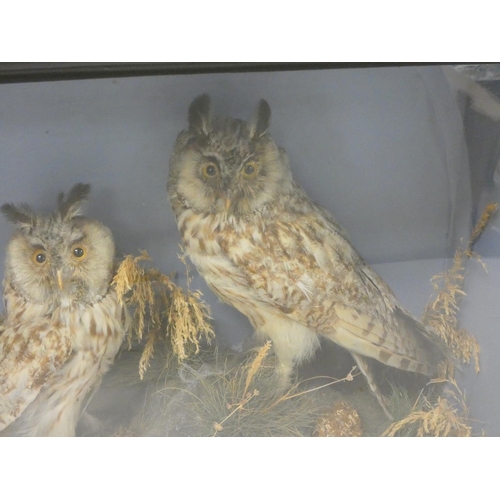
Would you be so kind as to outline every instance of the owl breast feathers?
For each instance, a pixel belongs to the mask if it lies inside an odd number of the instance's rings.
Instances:
[[[4,284],[4,297],[5,307],[0,344],[0,435],[59,436],[74,436],[82,403],[91,390],[98,386],[102,376],[108,369],[122,343],[127,323],[127,312],[117,299],[115,292],[109,288],[113,270],[114,244],[110,230],[98,222],[79,216],[79,208],[89,193],[90,185],[76,184],[66,199],[60,194],[57,211],[49,215],[38,214],[26,205],[3,204],[2,212],[17,228],[8,245]]]
[[[191,103],[188,116],[189,128],[179,134],[171,161],[167,189],[187,254],[212,290],[224,301],[235,307],[249,318],[257,334],[271,339],[279,362],[282,380],[288,380],[294,365],[311,357],[319,345],[319,336],[326,337],[351,352],[382,405],[382,400],[364,357],[372,358],[389,366],[433,376],[444,355],[437,337],[400,305],[388,286],[362,259],[350,243],[345,232],[328,213],[309,199],[301,187],[293,181],[287,156],[267,132],[271,113],[267,102],[262,100],[249,123],[229,118],[211,118],[209,96],[201,95]]]

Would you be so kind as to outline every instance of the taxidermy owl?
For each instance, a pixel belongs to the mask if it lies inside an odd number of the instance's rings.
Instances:
[[[79,215],[80,208],[90,191],[89,184],[75,184],[65,200],[63,194],[59,195],[57,211],[49,215],[36,214],[28,205],[5,204],[0,208],[8,220],[15,224],[16,230],[8,243],[3,290],[5,307],[2,333],[0,337],[0,435],[49,436],[73,436],[81,411],[82,403],[91,390],[96,389],[122,344],[128,317],[125,308],[120,304],[114,291],[110,287],[113,271],[115,249],[111,231],[102,224]]]
[[[192,102],[188,115],[189,128],[178,135],[171,160],[167,188],[186,252],[211,289],[225,302],[231,305],[248,317],[258,336],[271,338],[279,364],[278,371],[285,386],[289,381],[294,366],[312,357],[324,337],[347,349],[352,355],[383,408],[388,412],[370,369],[367,357],[403,370],[433,376],[443,356],[435,335],[401,306],[386,283],[365,263],[350,243],[346,234],[330,214],[310,200],[302,188],[293,181],[287,156],[268,133],[271,113],[268,103],[261,99],[253,118],[247,123],[238,119],[211,117],[209,96],[201,95]]]

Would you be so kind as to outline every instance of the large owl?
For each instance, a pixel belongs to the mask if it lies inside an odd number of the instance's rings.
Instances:
[[[90,185],[76,183],[65,200],[63,194],[59,195],[57,211],[49,215],[37,214],[27,205],[4,204],[1,209],[7,219],[15,224],[16,230],[8,243],[3,291],[5,305],[3,331],[0,335],[0,435],[37,436],[73,436],[85,397],[98,386],[104,373],[108,370],[122,343],[128,318],[125,308],[119,302],[115,293],[110,287],[113,271],[115,247],[110,230],[97,221],[87,219],[79,215],[79,211],[90,190]]]
[[[271,113],[268,102],[261,100],[250,122],[227,118],[211,118],[209,96],[201,95],[192,102],[188,115],[189,128],[178,135],[171,160],[167,189],[187,254],[209,286],[223,301],[233,306],[249,318],[257,335],[272,339],[283,384],[287,383],[295,365],[312,357],[319,345],[320,336],[331,340],[351,353],[383,408],[388,413],[366,358],[372,358],[392,367],[433,376],[443,355],[435,337],[399,303],[388,286],[362,259],[350,243],[346,234],[330,214],[310,200],[302,188],[293,181],[287,156],[268,133]]]

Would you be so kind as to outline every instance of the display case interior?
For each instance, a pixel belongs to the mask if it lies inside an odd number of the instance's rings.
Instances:
[[[81,182],[93,186],[83,213],[110,228],[116,247],[116,268],[130,256],[111,286],[120,287],[134,320],[143,306],[143,325],[134,322],[130,334],[98,389],[86,397],[76,435],[405,435],[500,435],[500,401],[494,384],[500,375],[497,304],[500,300],[500,239],[494,203],[499,203],[500,101],[468,76],[450,66],[393,67],[160,75],[55,81],[20,82],[0,84],[0,203],[28,204],[37,212],[53,212],[58,194]],[[392,290],[399,303],[415,318],[453,323],[445,358],[454,360],[455,372],[428,377],[370,361],[370,370],[390,411],[383,409],[349,351],[324,337],[316,355],[294,369],[290,386],[277,393],[275,374],[279,362],[265,336],[255,339],[250,319],[214,294],[189,258],[184,258],[180,232],[166,186],[177,136],[181,131],[197,128],[192,101],[202,94],[210,95],[210,116],[230,117],[248,122],[253,134],[270,135],[287,154],[294,181],[344,228],[349,242]],[[6,218],[0,220],[0,258],[2,262],[14,228]],[[270,105],[270,124],[258,110],[262,98]],[[483,214],[485,224],[471,241],[474,228]],[[193,325],[179,326],[184,313],[188,322],[199,314]],[[261,257],[280,262],[279,252]],[[439,414],[443,419],[438,426],[428,423]],[[143,282],[151,283],[151,291],[136,288]],[[146,250],[151,261],[136,259]],[[478,373],[475,340],[480,349]]]

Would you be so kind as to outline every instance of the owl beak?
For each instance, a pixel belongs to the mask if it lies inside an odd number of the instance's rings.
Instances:
[[[63,283],[62,276],[62,272],[61,270],[57,270],[57,279],[58,285],[61,291],[62,289],[63,291]]]
[[[225,204],[225,210],[228,211],[231,205],[231,199],[229,198],[227,198]]]

